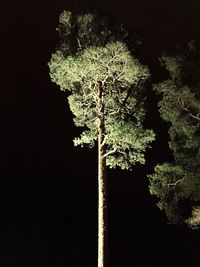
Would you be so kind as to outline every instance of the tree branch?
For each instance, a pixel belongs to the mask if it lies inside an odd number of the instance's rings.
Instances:
[[[100,148],[102,148],[105,144],[107,137],[108,136],[104,136],[103,142],[101,144]]]
[[[200,121],[200,114],[199,111],[196,115],[189,111],[191,110],[188,109],[188,105],[186,105],[184,100],[181,98],[179,98],[178,101],[178,103],[181,108],[182,109],[186,111],[189,115],[191,117],[199,121]]]
[[[200,121],[200,113],[197,113],[197,115],[193,115],[191,112],[190,115],[192,118],[199,120],[197,121]]]
[[[80,50],[82,47],[80,41],[78,38],[79,37],[75,37],[77,41],[79,48]]]
[[[117,151],[117,147],[114,148],[114,149],[110,151],[103,155],[103,157],[107,157],[109,155],[113,154]]]
[[[113,112],[108,111],[108,115],[112,115],[116,114],[120,112],[120,108],[116,111],[111,111]]]
[[[183,180],[185,179],[183,178],[178,180],[174,183],[170,183],[166,184],[168,185],[168,188],[173,187],[174,189],[177,185],[179,183]]]

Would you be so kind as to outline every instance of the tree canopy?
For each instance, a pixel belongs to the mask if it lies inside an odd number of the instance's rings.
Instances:
[[[150,180],[150,190],[151,194],[156,195],[159,199],[158,205],[161,210],[164,210],[170,222],[175,223],[180,223],[185,221],[192,227],[196,227],[200,222],[200,133],[200,49],[191,42],[185,50],[173,56],[162,55],[161,62],[168,72],[170,78],[154,86],[158,94],[161,94],[162,98],[158,105],[161,117],[169,124],[169,146],[173,153],[174,158],[174,162],[160,164],[155,167],[155,173],[149,176]]]
[[[73,16],[70,12],[64,11],[60,17],[60,24],[58,28],[61,38],[61,42],[49,63],[50,70],[50,74],[52,81],[59,85],[61,90],[66,90],[69,92],[68,101],[72,112],[74,116],[74,122],[76,126],[83,127],[83,131],[80,137],[74,139],[75,145],[86,145],[93,147],[97,139],[99,110],[98,101],[98,89],[100,85],[103,89],[103,98],[106,133],[104,143],[106,146],[107,165],[114,168],[118,166],[124,169],[128,169],[137,162],[144,163],[144,152],[154,138],[153,132],[143,128],[143,122],[145,114],[144,104],[145,94],[144,96],[145,84],[150,76],[148,68],[140,63],[133,54],[124,41],[127,37],[127,33],[121,25],[117,31],[109,27],[107,22],[95,14],[88,14]]]

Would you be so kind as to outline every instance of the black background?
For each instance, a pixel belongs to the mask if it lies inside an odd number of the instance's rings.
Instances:
[[[96,266],[97,250],[97,157],[96,150],[74,148],[72,140],[79,132],[73,125],[72,117],[64,94],[50,81],[47,64],[58,40],[56,29],[59,14],[63,9],[70,10],[77,13],[97,8],[108,14],[114,22],[124,24],[130,32],[136,32],[142,42],[140,50],[141,60],[150,67],[153,83],[161,81],[165,74],[161,71],[158,58],[164,50],[171,51],[178,45],[186,43],[190,40],[200,40],[200,4],[198,0],[170,0],[100,1],[34,0],[18,1],[2,0],[0,4],[0,66],[1,88],[0,121],[1,125],[0,170],[0,266],[27,267],[63,267]],[[168,140],[167,125],[162,122],[156,109],[157,98],[149,87],[148,113],[145,125],[154,129],[157,134],[157,139],[153,144],[153,149],[147,151],[147,165],[143,166],[136,166],[132,172],[108,171],[109,210],[110,266],[131,267],[196,267],[200,266],[200,232],[166,224],[166,218],[155,205],[156,200],[148,193],[148,182],[146,175],[152,172],[154,165],[172,158],[167,144]]]

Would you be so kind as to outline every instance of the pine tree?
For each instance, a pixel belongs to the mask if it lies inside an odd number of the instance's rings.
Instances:
[[[159,198],[158,205],[160,209],[165,211],[169,221],[173,223],[181,223],[185,221],[192,227],[196,227],[200,222],[200,144],[200,50],[191,42],[185,50],[172,56],[165,55],[161,58],[161,62],[165,67],[169,74],[169,79],[155,86],[155,90],[163,96],[159,103],[160,113],[162,119],[169,123],[169,146],[173,153],[174,161],[169,163],[160,164],[155,167],[155,173],[149,176],[150,180],[150,192]]]
[[[109,25],[103,18],[95,14],[86,14],[75,16],[70,12],[65,11],[60,14],[60,23],[58,29],[60,36],[60,44],[49,62],[50,74],[52,81],[59,85],[61,90],[66,90],[69,92],[68,101],[70,108],[74,116],[74,122],[77,127],[82,127],[83,130],[81,136],[74,139],[74,144],[82,146],[85,145],[91,148],[98,142],[98,185],[99,189],[98,224],[98,267],[107,267],[106,250],[107,229],[106,220],[106,200],[107,196],[106,181],[106,166],[113,168],[118,166],[122,169],[130,169],[135,163],[145,163],[144,152],[154,138],[153,131],[144,129],[142,124],[145,116],[144,99],[145,84],[150,75],[148,68],[142,65],[132,54],[123,40],[127,38],[127,33],[121,25],[114,34]]]

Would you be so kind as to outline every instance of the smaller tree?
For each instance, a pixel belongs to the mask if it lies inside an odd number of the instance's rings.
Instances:
[[[161,63],[165,66],[169,74],[169,79],[159,84],[154,87],[157,92],[162,95],[162,99],[159,103],[160,113],[162,118],[169,123],[169,138],[170,136],[169,146],[173,153],[174,159],[174,163],[164,163],[155,167],[155,173],[149,176],[150,180],[150,190],[151,194],[156,195],[159,199],[158,205],[161,210],[164,210],[170,222],[175,223],[186,221],[190,226],[194,225],[196,227],[200,220],[198,216],[199,212],[200,194],[200,50],[194,47],[194,43],[190,43],[187,48],[181,53],[171,56],[164,55],[161,59]]]

